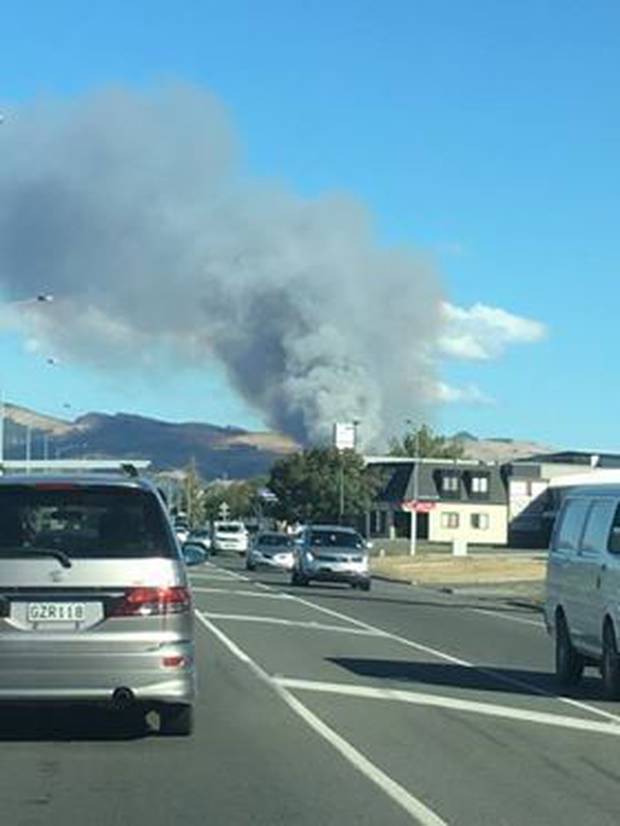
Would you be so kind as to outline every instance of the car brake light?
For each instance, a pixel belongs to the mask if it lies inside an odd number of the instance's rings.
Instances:
[[[128,590],[123,597],[113,608],[110,616],[146,616],[185,613],[191,609],[191,595],[189,589],[183,585],[162,588],[148,587],[138,587]]]

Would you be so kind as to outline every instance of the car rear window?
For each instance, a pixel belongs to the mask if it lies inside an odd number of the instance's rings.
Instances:
[[[239,524],[230,524],[226,525],[218,525],[216,529],[218,533],[239,533],[243,531],[243,525]]]
[[[178,552],[167,528],[166,518],[156,496],[142,489],[118,487],[44,484],[37,485],[0,486],[0,557],[16,552],[25,555],[29,549],[52,549],[64,551],[71,558],[113,558],[176,557]]]

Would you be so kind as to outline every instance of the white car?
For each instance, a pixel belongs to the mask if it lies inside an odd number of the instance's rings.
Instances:
[[[548,632],[554,636],[556,674],[562,685],[575,685],[580,679],[586,666],[599,667],[603,679],[604,693],[610,699],[620,699],[620,604],[618,597],[620,590],[620,485],[591,485],[575,488],[567,494],[555,524],[548,557],[547,570],[545,616]]]
[[[239,553],[240,555],[245,556],[249,543],[249,534],[242,521],[220,521],[214,523],[214,528],[212,541],[214,552],[230,551]]]

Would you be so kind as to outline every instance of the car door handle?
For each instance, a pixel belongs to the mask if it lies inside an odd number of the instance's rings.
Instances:
[[[599,574],[598,572],[596,584],[597,589],[601,588],[602,576],[607,570],[607,565],[603,563],[600,567]]]

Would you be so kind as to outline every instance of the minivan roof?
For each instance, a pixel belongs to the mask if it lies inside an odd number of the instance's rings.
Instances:
[[[620,498],[620,484],[616,483],[608,483],[610,484],[587,485],[581,485],[570,488],[567,494],[567,497],[573,497],[578,496],[582,497],[587,496],[593,496],[597,497],[602,496],[610,497],[610,496]]]
[[[65,485],[69,488],[88,487],[92,486],[140,489],[151,492],[157,492],[157,488],[147,479],[123,476],[117,476],[98,474],[78,475],[68,474],[62,475],[40,474],[0,475],[0,488],[8,486],[26,486],[31,487],[45,485]]]

